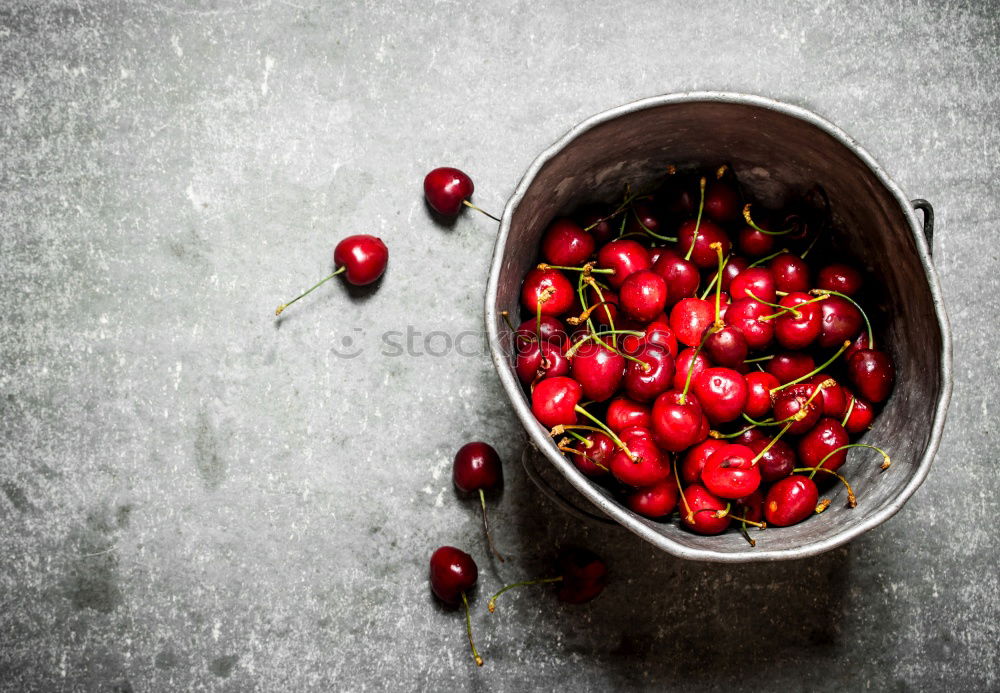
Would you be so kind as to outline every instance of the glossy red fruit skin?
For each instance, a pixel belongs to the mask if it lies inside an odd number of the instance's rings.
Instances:
[[[705,370],[695,378],[691,388],[710,423],[716,425],[737,419],[742,414],[748,394],[746,382],[742,375],[730,368],[714,367]]]
[[[645,233],[648,231],[662,235],[665,233],[660,220],[660,216],[655,206],[644,200],[638,200],[632,204],[632,211],[626,224],[626,233]]]
[[[863,281],[861,273],[853,267],[843,264],[837,263],[823,267],[819,272],[817,279],[817,288],[836,291],[852,297],[859,292]]]
[[[600,268],[607,269],[613,269],[615,273],[602,275],[613,288],[618,289],[633,272],[650,269],[651,265],[648,250],[637,242],[630,239],[618,239],[607,244],[600,248],[597,255],[597,263]]]
[[[478,578],[478,567],[470,555],[454,547],[448,546],[442,546],[433,553],[430,559],[430,583],[433,593],[444,603],[454,606],[461,602],[463,593],[467,592],[475,586]]]
[[[726,445],[726,442],[718,439],[708,438],[690,448],[685,452],[680,464],[679,473],[682,481],[686,484],[700,482],[702,469],[709,458],[717,451]]]
[[[592,444],[589,448],[581,441],[577,440],[571,446],[577,453],[571,453],[570,458],[579,471],[587,476],[594,478],[608,475],[610,460],[615,448],[613,441],[604,433],[589,431],[583,437]]]
[[[778,352],[774,357],[767,362],[765,367],[767,372],[775,376],[781,385],[806,375],[815,369],[815,361],[808,353],[797,351]]]
[[[744,430],[741,434],[729,440],[729,442],[737,443],[749,446],[756,441],[766,439],[767,435],[759,428],[749,428]]]
[[[448,167],[439,167],[429,172],[424,178],[424,191],[427,202],[437,212],[445,216],[456,216],[463,207],[463,201],[468,199],[474,193],[474,185],[470,177],[459,169]]]
[[[839,421],[828,417],[819,419],[816,425],[804,434],[798,441],[797,450],[798,457],[803,467],[818,467],[825,456],[838,448],[850,442],[849,435]],[[822,464],[823,468],[834,471],[843,465],[847,457],[847,450],[842,450],[833,454]]]
[[[667,478],[670,473],[670,468],[654,441],[652,432],[648,429],[635,427],[624,430],[619,436],[634,456],[634,459],[629,457],[624,450],[616,449],[610,460],[610,469],[613,476],[620,482],[628,486],[639,487],[650,486]]]
[[[821,347],[826,348],[839,347],[846,341],[852,341],[861,330],[863,318],[859,310],[848,301],[838,296],[831,295],[824,300],[819,302],[821,317],[821,331],[816,343]]]
[[[658,446],[671,452],[679,452],[704,440],[708,434],[704,429],[704,415],[693,394],[686,395],[684,403],[680,402],[680,391],[672,390],[659,396],[654,403],[652,411],[653,428]]]
[[[773,303],[776,299],[776,292],[774,278],[770,270],[760,267],[753,267],[745,270],[735,277],[728,288],[732,300],[736,301],[745,298],[752,298]]]
[[[634,512],[653,519],[663,518],[671,514],[677,506],[678,490],[676,483],[671,479],[667,479],[651,486],[637,489],[625,496],[625,505]]]
[[[714,320],[715,314],[714,303],[697,298],[685,298],[678,302],[671,310],[669,324],[679,342],[691,347],[699,345],[705,330]]]
[[[675,360],[675,372],[673,382],[673,389],[680,391],[684,389],[687,382],[689,372],[693,359],[694,367],[691,373],[691,383],[700,373],[714,365],[703,352],[699,352],[696,356],[694,348],[687,348],[682,351]]]
[[[820,373],[807,380],[806,382],[814,385],[818,385],[828,380],[832,380],[834,384],[824,387],[818,397],[822,399],[821,411],[823,416],[830,417],[841,421],[847,412],[849,397],[847,390],[835,380],[824,374]]]
[[[760,302],[745,298],[733,302],[728,308],[724,318],[726,323],[740,329],[748,345],[751,350],[762,350],[768,347],[774,339],[774,327],[771,320],[761,322],[758,318],[772,314],[775,310]]]
[[[742,516],[747,520],[754,522],[764,522],[764,496],[760,488],[751,494],[743,498],[738,499],[734,502],[739,506],[742,511]]]
[[[800,383],[780,391],[773,400],[774,419],[781,421],[790,419],[803,409],[807,412],[801,419],[789,422],[788,432],[793,435],[801,435],[814,426],[821,414],[821,401],[818,396],[809,401],[815,389],[815,385]]]
[[[721,223],[733,222],[740,217],[742,206],[739,194],[731,184],[725,181],[716,181],[708,184],[705,194],[704,211],[710,218]]]
[[[730,256],[723,269],[721,290],[725,292],[729,291],[734,280],[743,272],[748,269],[749,261],[745,258],[741,256]],[[709,283],[714,281],[717,272],[712,272],[707,279]]]
[[[758,465],[763,482],[770,483],[789,476],[796,465],[797,459],[793,448],[783,439],[779,439],[759,457]],[[765,438],[754,441],[749,445],[755,456],[760,454],[771,443],[771,438]]]
[[[620,319],[620,312],[619,307],[620,301],[617,293],[609,289],[602,289],[600,297],[592,287],[588,287],[586,291],[588,306],[593,306],[599,303],[604,303],[595,309],[591,314],[591,318],[597,326],[609,327],[613,321],[618,326]]]
[[[786,313],[775,319],[775,338],[786,349],[794,350],[806,348],[816,340],[820,333],[822,325],[821,316],[821,310],[817,303],[807,303],[811,298],[807,293],[793,292],[781,298],[779,305],[796,309],[798,317],[793,313]]]
[[[643,330],[644,336],[625,335],[622,339],[620,345],[622,350],[629,355],[635,355],[644,345],[649,344],[660,347],[669,353],[671,357],[676,358],[678,354],[678,343],[676,337],[666,321],[659,318],[647,324]]]
[[[850,411],[845,427],[848,433],[852,435],[858,435],[869,429],[873,423],[875,411],[872,405],[863,399],[852,396],[848,398],[848,403],[847,407]],[[851,404],[852,398],[854,404],[852,409]]]
[[[747,388],[747,398],[743,410],[746,415],[754,419],[759,420],[766,417],[771,410],[772,406],[770,391],[781,384],[775,376],[768,372],[752,371],[744,377]]]
[[[653,416],[652,409],[649,405],[640,403],[623,395],[618,395],[608,402],[608,411],[605,417],[605,422],[612,431],[619,433],[634,426],[639,426],[643,428],[653,428]]]
[[[542,377],[552,377],[569,375],[570,369],[570,361],[565,355],[566,347],[558,345],[544,343],[540,346],[534,342],[518,352],[515,357],[515,371],[522,383],[529,384]]]
[[[536,341],[540,335],[542,343],[548,343],[560,346],[568,342],[568,333],[564,324],[557,318],[550,316],[543,315],[536,333],[536,318],[531,318],[521,323],[515,332],[515,349],[521,349]]]
[[[362,234],[345,237],[335,246],[333,258],[336,268],[345,267],[344,275],[346,280],[353,285],[361,286],[371,284],[381,277],[386,268],[388,259],[388,249],[382,240],[374,236]]]
[[[571,377],[581,385],[585,398],[594,401],[605,401],[616,393],[624,375],[626,361],[623,356],[593,342],[588,342],[581,346],[571,360]]]
[[[574,288],[564,274],[558,270],[534,268],[528,272],[522,285],[521,300],[524,307],[529,313],[535,314],[541,294],[550,287],[555,291],[547,300],[541,303],[541,312],[543,316],[557,316],[566,312],[573,306],[575,296]]]
[[[667,299],[667,284],[661,276],[650,270],[639,270],[629,275],[621,285],[619,293],[619,306],[627,315],[641,322],[650,322],[663,312]]]
[[[593,237],[580,226],[570,219],[566,218],[557,218],[549,226],[542,238],[541,245],[542,255],[546,262],[554,265],[569,266],[581,266],[591,257],[595,249],[595,242]]]
[[[660,255],[653,267],[653,271],[660,275],[667,282],[668,292],[667,305],[672,306],[682,299],[692,297],[696,292],[700,282],[700,275],[696,265],[671,251],[666,248]]]
[[[731,520],[729,514],[721,518],[716,518],[713,511],[724,510],[726,506],[726,502],[712,494],[700,484],[694,483],[684,489],[682,498],[679,503],[679,509],[683,525],[697,533],[705,535],[714,535],[719,534],[727,529]]]
[[[855,353],[862,350],[872,348],[866,330],[863,330],[855,339],[849,347],[844,352],[843,357],[845,362]]]
[[[773,236],[763,233],[746,225],[739,231],[738,238],[738,246],[742,253],[755,257],[760,257],[771,253],[774,247],[774,240]]]
[[[659,347],[651,345],[646,345],[633,357],[650,367],[646,372],[639,363],[630,360],[626,366],[623,384],[626,394],[634,400],[641,402],[651,402],[664,392],[671,388],[675,372],[675,366],[674,359],[664,350]]]
[[[562,551],[557,561],[557,571],[564,579],[558,583],[557,598],[564,603],[577,604],[585,603],[597,597],[606,586],[608,573],[606,565],[596,554],[581,548],[572,547]]]
[[[579,383],[568,377],[554,377],[544,379],[537,384],[531,394],[532,402],[532,411],[534,415],[544,427],[550,429],[558,425],[571,425],[577,422],[577,414],[575,407],[583,397],[583,390]]]
[[[723,499],[735,499],[744,497],[757,490],[761,482],[761,476],[758,467],[752,463],[754,454],[749,447],[738,444],[728,444],[715,452],[706,462],[701,475],[701,482],[709,492]]]
[[[795,292],[807,292],[810,288],[810,275],[808,265],[799,257],[786,252],[775,257],[769,262],[768,267],[774,276],[776,289],[782,291],[790,293]]]
[[[698,229],[698,235],[690,259],[693,264],[704,270],[718,265],[718,257],[716,251],[709,246],[717,241],[721,246],[723,257],[729,254],[731,243],[727,234],[722,228],[713,222],[703,218]],[[682,223],[678,229],[677,234],[678,241],[676,248],[681,257],[685,257],[692,242],[696,225],[696,220],[690,220]]]
[[[583,209],[577,216],[581,227],[585,229],[589,229],[588,233],[593,236],[597,245],[602,245],[618,232],[617,227],[613,227],[610,220],[604,219],[614,210],[609,207],[597,205],[590,205]]]
[[[471,442],[462,446],[456,454],[453,463],[453,483],[458,490],[464,493],[472,493],[481,490],[487,491],[497,488],[502,481],[502,467],[500,457],[494,448],[485,442]]]
[[[794,475],[780,480],[773,484],[768,491],[765,500],[765,518],[768,525],[780,527],[794,525],[806,519],[814,514],[818,499],[818,490],[814,482],[806,476]]]
[[[848,377],[860,395],[871,402],[878,403],[885,401],[891,393],[893,387],[895,373],[893,364],[888,355],[881,351],[874,349],[863,349],[852,354],[847,361]]]
[[[717,329],[713,324],[706,328],[703,348],[713,362],[720,366],[732,368],[738,368],[742,367],[749,350],[746,340],[739,329],[730,325],[725,325]]]

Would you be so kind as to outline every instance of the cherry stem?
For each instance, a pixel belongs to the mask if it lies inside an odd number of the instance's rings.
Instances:
[[[594,290],[597,295],[598,299],[601,303],[606,303],[603,293],[595,280],[587,274],[581,275],[583,281],[589,284]],[[609,310],[605,307],[605,312],[611,331],[614,332],[615,328],[614,321]],[[614,348],[617,348],[617,340],[614,334],[612,334],[612,344]],[[591,332],[595,332],[593,324],[588,317],[588,325],[590,326]]]
[[[673,466],[673,473],[680,497],[683,504],[687,510],[686,521],[691,522],[693,521],[693,515],[691,508],[686,499],[678,474],[676,458],[674,458],[672,462]]]
[[[827,471],[823,466],[826,460],[838,452],[849,448],[860,447],[865,447],[876,451],[882,454],[884,460],[879,468],[883,471],[887,469],[891,466],[891,460],[889,455],[882,449],[872,445],[861,443],[854,443],[841,446],[833,450],[821,459],[816,468],[818,469],[822,468]],[[815,471],[810,477],[814,476]]]
[[[747,203],[744,207],[742,213],[745,220],[750,227],[759,232],[771,236],[785,235],[794,231],[796,227],[794,225],[786,229],[779,231],[772,231],[766,230],[758,226],[753,220],[750,214],[751,203]]]
[[[468,207],[481,213],[499,223],[501,219],[471,203],[467,200],[462,200],[463,204]]]
[[[804,260],[808,254],[813,248],[816,244],[820,237],[820,232],[817,232],[813,239],[809,245],[802,253],[799,257]]]
[[[540,263],[536,268],[542,270],[552,269],[568,271],[577,271],[589,274],[593,273],[604,274],[615,274],[615,270],[611,268],[597,268],[593,267],[592,263],[588,263],[580,267],[560,266],[547,264],[548,263]]]
[[[794,423],[794,421],[786,424],[778,434],[751,460],[751,466],[756,464],[771,447],[783,436]]]
[[[758,266],[773,259],[781,254],[789,252],[787,248],[785,248],[774,253],[770,255],[763,257],[748,265],[748,269]]]
[[[633,206],[632,206],[631,210],[637,222],[646,234],[660,240],[668,242],[676,242],[677,238],[670,237],[661,235],[654,232],[645,225],[641,219]]]
[[[616,445],[624,451],[633,462],[635,461],[635,456],[618,436],[605,424],[597,418],[585,410],[582,406],[577,405],[573,408],[577,413],[581,413],[586,417],[592,421],[606,434],[614,441]]]
[[[474,660],[477,666],[483,666],[483,661],[476,649],[473,639],[470,610],[466,594],[464,591],[462,594],[462,598],[465,610],[466,622],[466,628],[472,654]]]
[[[759,357],[744,360],[744,363],[753,363],[767,361],[773,359],[775,355],[767,355]]]
[[[745,420],[756,426],[767,426],[782,425],[790,421],[794,421],[796,420],[794,415],[785,419],[781,420],[766,419],[762,421],[758,421],[743,413],[742,416]]]
[[[734,519],[739,521],[745,525],[751,525],[756,527],[762,530],[766,528],[766,522],[758,522],[750,520],[744,517],[729,513],[729,516]]]
[[[841,425],[846,427],[848,421],[855,407],[856,397],[852,394],[848,408],[842,420]]]
[[[690,261],[698,237],[702,215],[704,208],[705,191],[706,181],[705,177],[701,177],[699,185],[700,187],[700,202],[691,244],[684,258],[686,261]]]
[[[581,451],[575,449],[561,444],[557,444],[558,449],[566,453],[580,456],[589,461],[597,467],[607,472],[611,471],[607,467],[590,456]],[[569,440],[564,438],[562,442],[566,442]]]
[[[794,307],[786,307],[776,303],[768,302],[758,297],[750,290],[746,288],[745,293],[754,300],[765,305],[778,309],[783,312],[786,310],[790,310],[790,311],[796,319],[802,316]]]
[[[516,328],[512,322],[508,311],[501,311],[501,316],[511,331],[516,331]]]
[[[275,315],[278,316],[288,307],[307,295],[323,284],[346,270],[346,266],[342,266],[329,275],[295,298],[290,301],[279,306],[275,311]]]
[[[626,192],[626,196],[622,204],[612,212],[605,216],[600,218],[588,226],[583,229],[587,233],[597,226],[615,217],[626,209],[631,204],[633,200],[637,199],[642,196],[638,193],[629,196]]]
[[[584,444],[588,449],[593,446],[593,442],[585,437],[571,430],[566,430],[565,432],[576,439]]]
[[[588,283],[597,293],[600,301],[604,302],[603,295],[600,291],[596,281],[592,279],[588,273],[580,273],[578,281],[578,296],[582,309],[586,312],[588,307],[583,284]],[[597,332],[592,320],[588,314],[587,323],[589,334],[593,335]],[[609,322],[613,330],[613,323],[611,320],[610,311],[606,311]],[[596,340],[605,347],[611,348],[597,336]]]
[[[820,514],[828,508],[831,503],[831,499],[821,499],[815,508],[815,513]]]
[[[800,473],[810,471],[813,473],[809,475],[810,480],[818,470],[832,475],[838,478],[845,486],[848,492],[848,503],[849,507],[853,508],[857,506],[857,500],[852,488],[845,478],[836,472],[822,467],[807,467],[803,468],[796,468],[791,471],[794,473]]]
[[[488,522],[487,510],[484,490],[480,487],[479,494],[482,509],[483,525],[485,534],[489,547],[500,562],[505,562],[504,558],[496,548],[493,541]]]
[[[752,548],[756,546],[756,542],[748,533],[746,528],[747,526],[745,522],[741,522],[741,533],[744,538],[749,544]]]
[[[710,431],[710,436],[715,439],[722,439],[735,438],[755,428],[756,426],[765,424],[754,422],[752,424],[738,431],[724,434],[714,430]]]
[[[850,297],[842,293],[833,290],[821,289],[815,289],[810,292],[818,296],[829,295],[838,296],[846,300],[855,306],[862,315],[866,325],[868,337],[868,349],[874,349],[874,342],[872,326],[866,313],[856,301]]]
[[[716,329],[721,329],[723,326],[720,310],[721,294],[721,276],[728,259],[723,257],[721,242],[713,242],[710,246],[711,249],[715,250],[718,258],[718,270],[715,279],[716,288],[715,297],[715,319],[714,324]]]
[[[851,341],[845,341],[839,350],[825,362],[806,374],[770,390],[772,395],[780,390],[799,383],[820,373],[829,366],[851,345]]]
[[[699,344],[695,349],[691,357],[691,360],[685,382],[685,385],[681,393],[680,402],[681,404],[685,404],[688,391],[691,383],[693,372],[698,354],[710,335],[715,333],[711,330],[706,330]]]
[[[777,318],[789,312],[793,313],[795,318],[801,317],[797,309],[809,304],[825,299],[826,295],[824,294],[812,299],[799,303],[794,306],[786,306],[776,313],[766,316],[762,316],[758,318],[758,321],[765,321]]]
[[[611,334],[613,341],[616,334],[625,334],[641,336],[645,333],[629,330],[613,330],[603,332],[593,332],[584,336],[576,343],[571,346],[565,354],[567,358],[572,358],[583,344],[592,339],[601,344],[604,348],[617,354],[628,360],[634,361],[642,366],[644,372],[648,372],[651,368],[650,364],[621,351],[615,347],[609,345],[599,337]]]
[[[505,586],[496,593],[490,597],[487,606],[490,613],[495,612],[495,603],[497,598],[509,590],[519,587],[553,583],[562,581],[564,578],[562,575],[557,577],[545,578],[516,582]]]

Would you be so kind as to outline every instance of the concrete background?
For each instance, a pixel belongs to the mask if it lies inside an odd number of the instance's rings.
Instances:
[[[210,1],[14,2],[0,8],[0,284],[4,301],[0,381],[0,685],[7,690],[577,689],[992,690],[998,689],[997,465],[997,255],[1000,65],[998,3],[650,3]],[[473,213],[442,229],[425,211],[419,183],[433,165],[458,165],[475,177],[478,204],[497,213],[534,156],[584,116],[643,96],[691,89],[741,90],[813,108],[858,138],[910,196],[931,199],[939,215],[935,254],[955,334],[955,392],[945,439],[927,483],[894,520],[843,549],[802,563],[726,567],[676,562],[620,531],[582,526],[554,509],[527,482],[516,461],[523,439],[485,354],[427,355],[424,338],[431,331],[478,333],[495,225]],[[439,608],[426,587],[427,558],[435,546],[454,543],[478,556],[484,593],[511,579],[543,573],[556,547],[571,540],[606,555],[615,579],[605,594],[587,607],[563,608],[547,592],[512,594],[491,617],[480,594],[473,619],[486,666],[477,671],[468,657],[460,614]],[[497,544],[514,559],[499,567],[486,560],[475,504],[455,499],[449,477],[452,453],[469,438],[491,441],[506,458],[507,488],[494,510]],[[274,321],[273,308],[328,272],[333,243],[358,231],[379,234],[391,247],[390,271],[374,292],[352,292],[332,283]],[[386,355],[381,334],[419,330],[407,355]]]

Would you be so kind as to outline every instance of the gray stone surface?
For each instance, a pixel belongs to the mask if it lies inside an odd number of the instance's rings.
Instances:
[[[8,690],[575,689],[997,690],[998,682],[997,471],[997,279],[1000,35],[997,3],[703,3],[667,8],[658,3],[336,3],[302,0],[247,2],[15,2],[0,7],[0,280],[6,309],[0,334],[0,523],[0,686]],[[428,217],[419,192],[422,175],[433,165],[457,165],[475,176],[478,204],[497,211],[533,157],[574,123],[599,110],[649,94],[707,88],[756,92],[813,108],[855,136],[911,196],[931,199],[940,219],[934,248],[955,333],[955,390],[948,429],[932,475],[899,516],[848,547],[803,563],[725,567],[674,561],[618,530],[581,526],[547,504],[515,464],[522,440],[485,353],[427,355],[423,339],[431,331],[478,333],[494,225],[471,213],[445,229]],[[454,543],[480,558],[482,591],[544,570],[555,547],[572,540],[607,556],[615,581],[599,601],[569,610],[542,593],[511,595],[492,617],[478,598],[474,620],[486,667],[470,666],[460,614],[439,608],[426,589],[426,560],[436,545]],[[493,441],[507,461],[507,487],[494,512],[497,542],[514,559],[499,567],[486,560],[474,504],[455,500],[448,471],[453,450],[471,437]],[[392,249],[390,271],[374,292],[328,286],[275,321],[273,307],[326,272],[335,240],[352,232],[378,232]],[[388,355],[383,333],[420,330],[409,355]],[[482,350],[481,338],[469,337],[464,352]]]

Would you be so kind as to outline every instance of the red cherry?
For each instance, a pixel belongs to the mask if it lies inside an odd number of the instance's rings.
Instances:
[[[642,322],[649,322],[662,312],[666,304],[667,296],[667,285],[664,279],[659,275],[650,270],[640,270],[634,272],[626,278],[619,291],[619,304],[622,310],[631,317]]]
[[[585,229],[589,229],[589,233],[593,236],[597,245],[601,245],[607,242],[614,235],[618,232],[618,228],[613,226],[608,216],[613,210],[604,206],[598,205],[589,205],[581,210],[577,216],[580,222],[581,227]]]
[[[643,200],[638,200],[632,204],[632,212],[629,216],[626,228],[626,233],[642,233],[651,232],[663,235],[664,231],[660,220],[660,216],[655,208],[650,202]]]
[[[807,303],[811,297],[807,294],[799,292],[792,292],[785,296],[779,301],[779,305],[789,308],[795,308],[798,314],[789,312],[783,314],[775,320],[775,336],[778,342],[786,349],[802,349],[810,345],[819,336],[822,324],[821,319],[821,310],[817,303]]]
[[[696,356],[694,348],[689,348],[682,351],[678,356],[675,362],[675,373],[673,383],[673,388],[679,391],[683,390],[688,380],[689,371],[691,371],[691,382],[693,383],[698,374],[709,368],[713,365],[704,353],[699,351]],[[692,371],[692,359],[695,363]]]
[[[767,439],[766,433],[765,435],[760,428],[747,428],[734,438],[729,441],[749,446],[753,443],[759,440],[763,440]]]
[[[624,388],[629,397],[640,402],[650,402],[671,387],[675,372],[674,359],[664,350],[648,343],[638,351],[633,357],[648,365],[648,370],[635,361],[629,361],[625,371],[623,382]]]
[[[774,276],[776,289],[790,293],[795,292],[807,292],[810,288],[810,277],[808,265],[800,257],[787,253],[783,253],[770,260],[768,267]]]
[[[741,331],[737,328],[730,325],[717,329],[714,325],[710,325],[706,330],[704,343],[703,347],[712,361],[719,365],[734,368],[742,368],[748,353],[748,345]]]
[[[763,481],[770,483],[788,476],[796,466],[797,460],[793,448],[781,438],[768,447],[773,439],[765,437],[762,439],[754,441],[748,444],[755,456],[760,455],[757,463]]]
[[[295,298],[276,308],[275,315],[280,315],[286,308],[310,293],[325,282],[340,274],[344,274],[346,281],[354,285],[361,286],[375,282],[385,271],[388,259],[388,250],[383,241],[377,237],[365,234],[359,234],[344,238],[334,248],[334,256],[335,271]]]
[[[744,413],[754,419],[760,419],[766,416],[771,410],[772,404],[770,391],[781,384],[775,376],[767,372],[753,371],[744,376],[747,387],[747,398],[744,408]]]
[[[803,467],[817,467],[827,455],[850,442],[848,434],[842,425],[836,420],[832,418],[823,418],[800,438],[797,447],[798,457]],[[847,457],[847,449],[832,454],[822,465],[825,469],[834,471],[843,465]]]
[[[774,278],[770,271],[761,267],[753,267],[745,270],[735,277],[729,287],[729,292],[733,301],[748,298],[773,303],[776,299],[776,293]]]
[[[639,337],[632,335],[626,335],[622,341],[622,350],[629,355],[635,355],[643,345],[648,344],[657,346],[668,352],[672,358],[676,358],[678,353],[678,342],[672,330],[665,320],[657,319],[645,326],[643,330],[645,336]]]
[[[524,307],[529,313],[534,314],[540,302],[542,315],[549,316],[557,316],[569,310],[575,301],[575,290],[564,274],[558,270],[533,268],[526,276],[522,285],[521,300]]]
[[[721,534],[730,524],[730,516],[716,517],[716,511],[723,511],[726,507],[726,502],[712,494],[700,484],[694,483],[684,489],[682,498],[679,504],[679,508],[683,524],[696,533],[707,535]]]
[[[707,215],[716,221],[723,223],[734,221],[741,216],[742,204],[739,194],[733,185],[722,179],[709,184],[706,189],[704,203],[704,210]]]
[[[692,297],[697,290],[701,279],[697,267],[691,262],[671,251],[664,248],[652,269],[667,282],[668,292],[667,305],[672,306],[682,299]]]
[[[543,426],[550,429],[558,425],[571,425],[577,422],[577,413],[575,409],[583,395],[582,387],[574,380],[568,377],[554,377],[542,380],[535,387],[531,394],[532,400],[532,412]]]
[[[558,558],[557,565],[559,572],[563,579],[558,583],[557,596],[560,601],[572,604],[580,604],[585,603],[597,597],[603,590],[607,583],[607,568],[604,562],[595,554],[587,550],[573,547],[563,550]]]
[[[845,362],[855,353],[864,349],[871,349],[871,344],[866,331],[862,330],[851,344],[845,351],[843,355]]]
[[[741,374],[729,368],[712,367],[699,374],[692,386],[692,390],[697,398],[702,410],[713,425],[724,423],[738,418],[742,413],[748,394],[746,382]]]
[[[536,331],[536,318],[531,318],[521,323],[515,332],[515,344],[518,349],[535,341],[539,335],[542,342],[558,345],[567,344],[568,336],[565,325],[555,317],[543,315]]]
[[[743,508],[743,518],[751,522],[759,523],[764,521],[764,496],[760,488],[744,498],[737,499],[736,503]]]
[[[692,447],[685,453],[680,466],[680,474],[682,481],[688,484],[698,482],[701,478],[701,473],[707,460],[716,452],[728,443],[717,439],[709,438]]]
[[[795,475],[784,478],[778,481],[769,489],[765,499],[765,516],[767,524],[775,526],[788,526],[796,524],[811,516],[815,511],[818,500],[818,490],[814,482],[806,476]]]
[[[847,406],[850,411],[845,426],[845,428],[850,435],[858,435],[869,429],[874,419],[874,409],[871,404],[863,399],[855,397],[851,397]],[[851,400],[853,400],[853,408],[851,405]]]
[[[649,429],[634,427],[622,431],[619,437],[632,454],[632,458],[622,449],[616,449],[610,460],[610,469],[613,476],[620,482],[629,486],[640,487],[650,486],[667,478],[670,473],[670,468],[653,440],[653,434]]]
[[[602,289],[599,297],[593,287],[587,286],[586,293],[589,307],[600,303],[604,304],[599,306],[591,313],[591,318],[597,326],[607,327],[613,323],[617,326],[620,324],[619,297],[615,292],[609,289]]]
[[[611,457],[616,447],[610,437],[603,433],[592,431],[583,436],[586,441],[590,443],[589,447],[582,441],[576,440],[571,447],[575,452],[570,453],[570,458],[578,469],[588,477],[599,477],[608,474]]]
[[[638,489],[628,494],[625,498],[625,504],[632,511],[650,518],[657,519],[666,517],[672,513],[677,506],[678,490],[676,483],[669,479],[647,487]]]
[[[873,349],[863,349],[852,354],[847,361],[848,377],[860,395],[869,401],[877,403],[885,401],[889,396],[892,390],[894,382],[894,367],[888,355],[881,351]]]
[[[773,250],[774,244],[774,237],[748,226],[744,226],[739,232],[738,237],[738,245],[742,253],[755,257],[760,257],[768,254]]]
[[[710,247],[714,243],[720,243],[722,250],[723,256],[728,255],[731,248],[731,243],[725,231],[713,222],[703,218],[699,226],[694,219],[683,222],[677,232],[677,252],[685,256],[692,243],[696,226],[698,226],[698,234],[690,258],[694,265],[703,269],[718,265],[718,257],[716,251]]]
[[[821,373],[807,380],[807,382],[816,385],[829,380],[834,383],[823,388],[818,398],[822,398],[822,415],[840,420],[843,418],[847,411],[849,395],[846,389],[834,380],[825,374]]]
[[[459,169],[448,167],[440,167],[429,172],[424,179],[424,191],[427,202],[435,211],[445,216],[456,216],[461,210],[464,202],[473,194],[474,186],[470,177]]]
[[[830,295],[824,300],[819,302],[821,314],[821,331],[816,343],[821,347],[826,348],[840,346],[843,342],[853,340],[861,330],[863,318],[860,311],[851,303],[845,299],[835,295]]]
[[[478,567],[470,555],[454,547],[448,546],[442,546],[433,553],[430,560],[430,583],[432,591],[441,601],[454,606],[461,602],[463,594],[469,591],[475,586],[478,576]]]
[[[779,391],[773,401],[773,410],[775,419],[779,421],[789,420],[788,432],[794,435],[800,435],[810,429],[819,419],[821,412],[821,401],[818,397],[810,399],[815,389],[815,385],[801,383]],[[792,420],[803,408],[806,412],[800,419]]]
[[[857,294],[861,287],[863,280],[861,273],[856,269],[848,265],[838,263],[823,267],[819,272],[817,280],[817,289],[836,291],[851,296]]]
[[[606,422],[609,428],[616,433],[620,433],[624,429],[635,426],[650,428],[652,423],[650,407],[623,396],[619,396],[612,399],[609,403],[606,416]]]
[[[541,245],[542,256],[549,264],[564,266],[576,266],[583,265],[591,256],[596,248],[594,238],[575,222],[567,218],[558,218],[551,223],[542,238]]]
[[[610,285],[617,290],[633,272],[650,269],[651,265],[648,250],[638,242],[628,239],[618,239],[603,246],[598,252],[597,263],[600,268],[614,270],[613,274],[604,275]]]
[[[807,353],[799,351],[788,351],[779,353],[767,362],[766,370],[775,376],[780,384],[784,384],[805,376],[813,371],[816,366],[814,359]]]
[[[470,442],[461,447],[455,456],[453,463],[453,482],[457,489],[464,493],[474,493],[480,490],[486,491],[493,490],[499,486],[502,481],[502,468],[499,455],[493,447],[483,442]]]
[[[712,455],[706,462],[701,475],[701,480],[707,490],[720,498],[729,499],[741,498],[755,492],[760,485],[761,479],[760,471],[754,461],[754,453],[749,447],[738,444],[727,444]]]
[[[697,298],[685,298],[676,304],[671,311],[669,322],[671,328],[679,341],[688,346],[697,346],[700,342],[706,328],[714,321],[715,315],[714,303]]]
[[[571,360],[571,376],[580,384],[587,399],[595,401],[603,401],[615,394],[624,374],[626,360],[622,355],[594,342],[587,342],[581,346]]]
[[[728,307],[724,319],[726,323],[735,327],[741,331],[750,349],[755,350],[765,349],[772,341],[774,337],[774,327],[771,321],[761,321],[760,318],[773,313],[773,309],[764,304],[748,298],[735,301]]]
[[[566,349],[564,345],[544,342],[540,345],[534,341],[525,346],[519,348],[515,356],[515,370],[521,382],[528,384],[543,377],[552,377],[569,375],[570,369],[570,361],[565,355]]]
[[[658,444],[665,449],[672,452],[679,452],[705,439],[707,432],[703,428],[703,416],[701,408],[693,395],[687,395],[682,403],[680,399],[680,391],[673,390],[660,395],[654,403],[652,411],[653,430]]]
[[[740,256],[730,256],[723,269],[721,290],[724,292],[729,290],[734,279],[748,268],[749,263],[747,259]],[[713,283],[718,272],[711,273],[708,277],[708,282]]]

